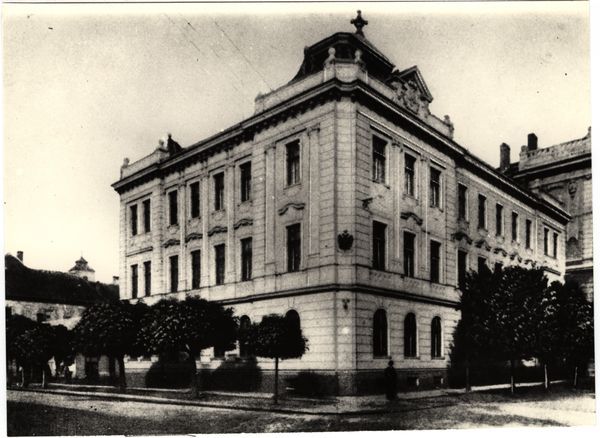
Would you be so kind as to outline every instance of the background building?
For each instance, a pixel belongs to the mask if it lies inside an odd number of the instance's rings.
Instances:
[[[562,279],[565,267],[565,226],[570,216],[552,198],[542,199],[468,152],[453,140],[453,125],[448,116],[437,117],[428,110],[433,98],[417,66],[400,70],[365,38],[362,30],[366,22],[359,16],[353,21],[357,33],[337,33],[306,48],[298,73],[287,85],[256,98],[256,114],[223,132],[183,149],[162,141],[151,154],[134,163],[123,162],[120,180],[113,185],[121,198],[120,223],[121,298],[153,302],[166,297],[198,296],[234,307],[238,317],[258,322],[267,313],[287,314],[299,320],[311,348],[302,359],[283,361],[283,379],[305,375],[318,380],[320,387],[339,394],[376,391],[389,357],[395,360],[401,388],[444,385],[452,334],[458,319],[458,290],[468,270],[517,264],[543,267],[551,279]],[[199,367],[215,376],[234,376],[248,362],[262,371],[257,385],[270,385],[272,361],[230,360],[245,353],[204,352]],[[128,368],[128,376],[145,373],[152,365],[137,361]]]
[[[21,315],[33,320],[47,323],[51,325],[62,325],[69,329],[75,327],[85,309],[90,305],[101,302],[115,301],[119,299],[119,290],[118,285],[110,285],[97,282],[93,282],[61,272],[31,269],[23,264],[23,252],[19,251],[16,258],[10,254],[5,254],[5,303],[7,315]],[[87,358],[82,355],[77,355],[73,369],[73,378],[79,378],[92,377],[90,372],[103,374],[108,372],[108,360],[104,357],[99,367],[99,358]]]
[[[584,137],[543,148],[538,148],[538,140],[536,135],[532,133],[528,135],[528,144],[521,147],[519,162],[510,164],[509,150],[507,145],[501,146],[501,169],[519,183],[528,187],[531,191],[540,195],[549,195],[558,200],[560,204],[572,216],[566,228],[566,276],[578,281],[582,286],[589,299],[593,301],[593,246],[591,140],[591,127]]]
[[[82,257],[75,262],[75,266],[71,268],[68,272],[70,274],[82,278],[91,282],[95,281],[95,271],[89,266],[87,261]]]

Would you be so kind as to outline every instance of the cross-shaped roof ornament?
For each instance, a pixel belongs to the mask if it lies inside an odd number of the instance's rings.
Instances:
[[[357,16],[356,18],[351,20],[351,24],[353,24],[356,28],[356,34],[363,36],[364,36],[363,30],[362,30],[364,26],[368,25],[368,21],[363,19],[361,15],[361,11],[359,9],[357,12]]]

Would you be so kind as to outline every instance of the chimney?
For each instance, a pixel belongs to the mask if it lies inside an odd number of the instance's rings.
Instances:
[[[533,133],[529,133],[527,137],[527,150],[529,151],[533,151],[537,149],[538,145],[538,140],[537,136]]]
[[[23,257],[24,259],[23,254],[24,254],[23,251],[17,251],[17,257],[23,264]]]
[[[119,276],[113,276],[112,279],[113,279],[112,282],[113,285],[117,285],[118,287],[119,283]]]
[[[500,146],[500,171],[503,171],[502,172],[506,170],[510,167],[510,146],[503,142]]]

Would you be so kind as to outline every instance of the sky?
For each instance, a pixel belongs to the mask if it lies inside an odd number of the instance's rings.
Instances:
[[[438,116],[450,115],[455,127],[455,140],[492,165],[498,166],[500,142],[509,143],[513,162],[528,133],[535,132],[542,147],[585,136],[591,123],[588,3],[582,2],[559,2],[479,3],[364,3],[309,4],[67,5],[3,5],[3,60],[4,238],[5,252],[24,251],[25,264],[33,268],[67,271],[82,254],[96,271],[96,280],[109,281],[118,273],[118,242],[119,196],[110,186],[117,180],[124,157],[134,161],[152,152],[168,131],[185,147],[253,115],[255,95],[280,87],[292,79],[302,62],[303,48],[339,31],[354,32],[350,22],[359,7],[369,22],[364,35],[401,70],[417,64],[433,96],[431,111]]]

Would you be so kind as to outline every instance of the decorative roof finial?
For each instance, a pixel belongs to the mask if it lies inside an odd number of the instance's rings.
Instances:
[[[357,12],[357,16],[356,18],[351,20],[351,24],[353,24],[356,28],[356,34],[363,36],[364,36],[363,30],[362,30],[364,26],[368,25],[368,21],[363,19],[361,15],[361,11],[359,9]]]

